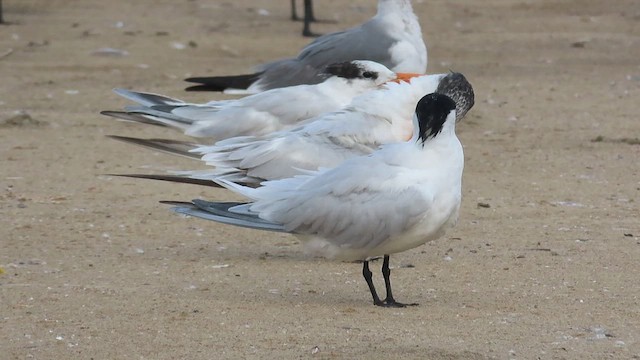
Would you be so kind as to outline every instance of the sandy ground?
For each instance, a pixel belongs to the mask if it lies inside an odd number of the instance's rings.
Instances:
[[[109,140],[104,134],[181,138],[170,130],[113,121],[98,114],[100,110],[120,108],[127,103],[109,91],[116,86],[156,92],[192,101],[204,101],[221,95],[184,93],[182,78],[192,75],[240,73],[261,62],[296,53],[308,40],[300,36],[301,24],[288,21],[288,1],[140,0],[4,0],[6,24],[0,27],[0,209],[0,359],[210,359],[265,358],[566,359],[639,359],[640,355],[640,130],[637,107],[640,96],[640,3],[635,0],[600,1],[444,0],[414,1],[429,48],[429,72],[460,71],[475,85],[476,106],[458,129],[466,154],[463,206],[459,226],[438,241],[392,257],[394,289],[399,300],[421,303],[417,308],[385,309],[373,307],[359,265],[305,258],[293,237],[233,228],[174,215],[158,200],[231,199],[229,193],[186,185],[117,178],[100,174],[188,169],[198,164]],[[376,12],[374,0],[319,0],[316,16],[337,22],[313,25],[314,31],[331,32],[358,24]],[[104,46],[128,51],[127,56],[109,57],[91,54]]]

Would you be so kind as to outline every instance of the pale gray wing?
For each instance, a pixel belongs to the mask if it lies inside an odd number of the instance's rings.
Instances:
[[[422,193],[414,189],[407,188],[401,191],[366,191],[341,196],[331,193],[312,198],[308,198],[277,218],[282,221],[286,230],[296,233],[317,235],[338,246],[355,249],[376,247],[383,243],[393,236],[400,234],[416,224],[427,210],[428,201],[422,197]]]
[[[389,50],[397,40],[390,36],[378,22],[374,21],[370,21],[359,26],[340,32],[325,35],[318,38],[313,42],[306,46],[299,54],[297,58],[303,63],[311,66],[315,68],[323,68],[332,63],[355,60],[371,60],[382,64],[391,69],[397,64],[392,63],[391,55]]]
[[[287,183],[293,179],[280,180],[271,185],[267,181],[266,188],[258,188],[256,192],[268,191],[270,186],[285,189],[291,185],[298,186],[289,191],[279,191],[275,198],[257,201],[250,207],[254,211],[260,213],[260,217],[269,221],[283,224],[285,229],[290,232],[320,236],[335,245],[347,248],[373,248],[381,244],[392,236],[402,233],[418,222],[429,209],[432,203],[432,197],[427,196],[412,183],[414,177],[403,168],[392,166],[381,166],[377,162],[363,161],[362,157],[356,162],[348,161],[339,167],[325,172],[302,184]],[[276,198],[281,193],[288,194],[281,199]]]
[[[370,21],[362,25],[345,31],[327,34],[318,38],[303,49],[296,58],[284,59],[268,63],[258,66],[255,70],[263,72],[260,79],[256,84],[267,89],[303,84],[313,84],[321,82],[329,76],[323,70],[330,64],[355,60],[371,60],[382,64],[391,69],[397,64],[392,63],[392,58],[389,50],[396,40],[389,35],[381,26],[375,22]]]
[[[253,179],[280,179],[294,176],[301,173],[301,169],[314,170],[320,167],[334,167],[349,158],[372,152],[377,147],[366,144],[361,144],[350,137],[335,137],[320,135],[307,134],[300,132],[291,132],[278,136],[274,136],[242,142],[243,139],[239,139],[237,144],[230,144],[226,146],[218,146],[208,147],[214,151],[207,152],[205,146],[204,151],[195,150],[202,154],[202,159],[208,165],[216,167],[214,171],[223,174],[237,174],[241,180],[243,176]]]
[[[317,68],[293,58],[288,58],[264,64],[256,67],[256,71],[261,72],[260,79],[250,86],[255,87],[260,89],[260,91],[304,84],[316,84],[322,82],[328,78],[329,74],[324,74],[324,67]]]

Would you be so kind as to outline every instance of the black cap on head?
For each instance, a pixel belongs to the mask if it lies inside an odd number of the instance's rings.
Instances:
[[[453,99],[456,103],[456,120],[458,121],[465,116],[465,114],[474,106],[474,92],[471,85],[462,73],[452,72],[444,77],[440,82],[436,90],[437,93],[446,95]]]
[[[417,116],[419,130],[418,135],[418,140],[421,140],[423,144],[427,139],[432,138],[441,132],[443,127],[450,112],[456,109],[456,104],[452,99],[445,95],[436,93],[426,95],[420,99],[416,107],[416,118]]]
[[[328,74],[348,79],[365,78],[375,80],[378,76],[377,72],[364,69],[361,65],[355,62],[351,61],[347,62],[336,63],[329,65],[325,68],[325,72]]]

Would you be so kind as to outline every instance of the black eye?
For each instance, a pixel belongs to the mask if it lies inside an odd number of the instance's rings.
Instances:
[[[367,71],[363,73],[363,77],[368,79],[372,78],[375,79],[377,77],[375,73],[370,71]]]

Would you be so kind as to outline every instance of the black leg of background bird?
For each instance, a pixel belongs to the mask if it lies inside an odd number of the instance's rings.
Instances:
[[[297,15],[296,6],[296,1],[298,0],[291,0],[291,20],[294,21],[298,21],[300,20]]]
[[[320,35],[320,34],[313,33],[310,29],[310,23],[316,21],[314,16],[313,9],[312,0],[304,0],[304,22],[302,35],[306,37],[316,37]]]
[[[296,4],[296,0],[291,0],[291,20],[295,21],[304,20],[302,35],[306,37],[317,37],[323,34],[313,33],[310,29],[310,23],[314,22],[335,23],[335,21],[327,20],[317,20],[314,14],[312,0],[304,0],[304,16],[301,20],[297,15]]]
[[[368,286],[372,296],[374,305],[379,306],[385,306],[383,301],[381,301],[376,291],[372,278],[372,273],[369,268],[369,262],[364,260],[363,265],[363,269],[362,273]]]
[[[393,297],[392,292],[390,280],[389,255],[384,255],[384,258],[382,268],[382,272],[384,279],[386,290],[386,297],[384,301],[382,306],[391,307],[398,307],[415,306],[419,305],[417,303],[405,304],[397,302]]]
[[[2,14],[2,0],[0,0],[0,24],[3,24],[4,22]]]
[[[308,17],[310,22],[315,22],[317,21],[314,15],[312,0],[304,0],[305,12],[305,16],[307,16]]]

